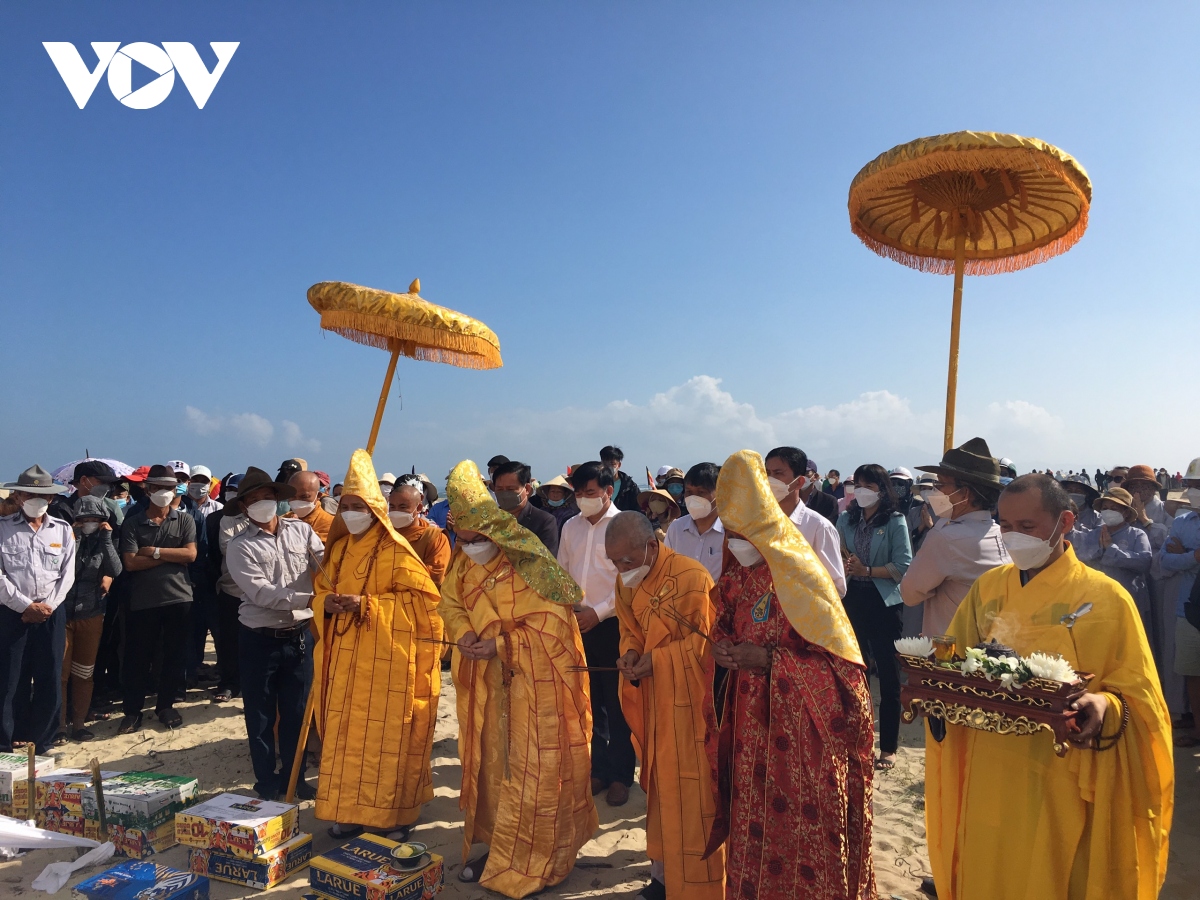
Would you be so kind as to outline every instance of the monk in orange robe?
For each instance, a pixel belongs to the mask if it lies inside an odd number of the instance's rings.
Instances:
[[[430,756],[441,684],[439,663],[443,626],[436,611],[440,596],[423,562],[392,526],[371,459],[363,449],[353,453],[336,518],[331,528],[321,569],[314,578],[314,606],[324,623],[316,655],[320,661],[317,713],[322,748],[315,816],[335,823],[329,832],[337,839],[369,829],[403,840],[424,803],[433,798]]]
[[[466,460],[452,471],[447,489],[459,541],[442,589],[441,611],[449,638],[457,642],[452,673],[456,687],[462,784],[459,807],[464,811],[463,866],[458,878],[516,899],[562,882],[573,868],[579,849],[599,825],[590,788],[591,709],[587,674],[574,669],[584,665],[584,651],[572,607],[582,599],[582,591],[539,540],[491,500],[475,463]],[[474,843],[487,843],[489,852],[472,860],[469,854]]]
[[[287,483],[296,490],[296,495],[288,502],[291,510],[285,517],[290,518],[297,518],[309,525],[319,537],[323,544],[327,544],[329,530],[335,517],[325,510],[317,500],[321,487],[319,479],[315,472],[302,471],[295,473]]]
[[[724,848],[704,857],[717,806],[705,749],[706,724],[704,710],[714,670],[707,635],[715,613],[709,596],[714,584],[705,566],[660,544],[650,521],[642,512],[619,513],[609,524],[605,536],[605,551],[620,574],[616,584],[616,608],[620,626],[622,655],[616,664],[625,677],[621,685],[621,704],[641,761],[640,782],[647,795],[647,852],[651,862],[651,882],[637,895],[645,900],[662,900],[667,897],[691,900],[722,900],[724,893]],[[682,617],[700,634],[679,621]]]
[[[388,498],[389,518],[395,528],[409,543],[425,563],[435,584],[441,587],[451,556],[451,547],[448,537],[441,529],[424,517],[424,487],[417,476],[406,475],[399,478]]]

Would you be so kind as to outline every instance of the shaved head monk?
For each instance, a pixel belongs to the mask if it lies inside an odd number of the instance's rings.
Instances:
[[[616,608],[620,626],[621,705],[642,761],[640,782],[647,795],[647,851],[651,861],[651,882],[637,895],[645,900],[685,897],[691,900],[720,900],[724,895],[724,849],[704,857],[716,807],[705,750],[704,702],[714,674],[707,636],[713,619],[711,576],[702,564],[659,543],[649,519],[640,512],[625,511],[612,518],[605,533],[605,552],[619,573],[616,585]]]

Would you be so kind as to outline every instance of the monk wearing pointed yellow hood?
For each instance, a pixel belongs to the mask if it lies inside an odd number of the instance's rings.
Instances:
[[[590,787],[591,711],[587,673],[578,671],[584,664],[583,645],[572,607],[582,600],[582,591],[536,536],[492,500],[474,462],[463,461],[451,472],[447,491],[459,541],[443,584],[441,612],[450,638],[458,643],[452,668],[457,695],[462,786],[459,805],[464,813],[464,861],[475,843],[487,844],[490,852],[465,864],[458,877],[513,898],[521,898],[563,881],[573,868],[580,847],[590,838],[598,823]]]
[[[719,723],[710,719],[707,746],[718,810],[708,845],[712,852],[726,840],[726,900],[779,900],[811,897],[826,900],[872,900],[877,897],[871,853],[873,746],[872,710],[860,650],[834,584],[812,548],[774,500],[761,456],[741,450],[722,465],[717,485],[717,502],[730,551],[714,591],[717,618],[711,632],[714,660],[732,671],[724,684]]]
[[[440,596],[425,565],[405,539],[393,529],[370,456],[359,449],[352,456],[339,507],[339,513],[331,527],[321,570],[314,579],[316,611],[323,619],[322,640],[317,652],[320,665],[318,720],[323,741],[316,809],[317,818],[336,822],[330,832],[335,838],[356,834],[366,828],[402,839],[423,805],[433,797],[430,756],[440,690],[441,620],[436,611]]]

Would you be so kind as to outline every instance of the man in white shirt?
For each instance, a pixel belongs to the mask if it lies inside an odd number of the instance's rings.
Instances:
[[[70,525],[47,514],[50,499],[63,491],[44,468],[36,465],[21,473],[16,482],[5,484],[18,508],[15,513],[0,520],[0,751],[13,752],[15,742],[34,742],[38,753],[47,753],[60,721],[66,612],[61,605],[74,583],[76,544]],[[23,705],[16,700],[21,691],[27,699]]]
[[[772,492],[782,508],[808,542],[828,572],[840,597],[846,597],[846,582],[839,536],[835,525],[822,515],[808,508],[801,498],[801,489],[806,486],[808,461],[805,452],[795,447],[779,447],[770,451],[764,461]]]
[[[721,468],[713,463],[699,463],[689,469],[684,478],[684,502],[689,514],[672,522],[668,529],[664,543],[669,548],[700,562],[707,569],[714,582],[721,576],[724,546],[724,528],[719,518],[715,503],[716,482]]]
[[[615,671],[589,672],[593,715],[592,768],[591,784],[593,795],[607,789],[606,799],[610,806],[622,806],[628,799],[636,760],[628,727],[621,708],[619,674],[614,669],[620,653],[620,629],[615,613],[615,581],[618,573],[605,550],[605,535],[609,522],[619,511],[613,503],[614,471],[595,460],[578,466],[570,476],[580,514],[564,522],[556,559],[584,591],[583,601],[575,611],[583,642],[588,666],[610,668]]]

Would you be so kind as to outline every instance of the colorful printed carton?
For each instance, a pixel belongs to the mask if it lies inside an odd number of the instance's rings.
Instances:
[[[81,837],[85,837],[86,823],[81,814],[74,813],[59,807],[47,807],[36,811],[36,826],[49,831]]]
[[[147,829],[108,823],[108,840],[114,844],[118,856],[140,859],[160,853],[177,845],[173,819]],[[94,840],[99,840],[99,822],[85,818],[84,837]]]
[[[263,890],[268,889],[290,877],[294,872],[309,864],[312,850],[312,836],[305,833],[301,833],[290,840],[251,859],[244,859],[225,851],[208,848],[192,848],[189,852],[189,867],[192,872],[217,880]]]
[[[90,771],[72,768],[55,769],[39,776],[35,780],[35,809],[56,808],[77,816],[82,816],[81,792],[84,787],[91,785],[92,779]],[[13,784],[13,803],[15,810],[27,809],[28,779],[20,779]],[[124,774],[119,771],[101,771],[101,778],[106,780]]]
[[[102,787],[108,824],[137,829],[153,829],[165,822],[173,826],[174,814],[195,803],[198,790],[197,779],[187,776],[175,776],[141,772],[128,772],[103,781]],[[99,820],[95,791],[91,784],[81,788],[81,804],[84,817],[89,820]]]
[[[184,872],[159,864],[131,860],[113,867],[76,885],[72,892],[73,900],[209,900],[209,881],[206,877],[189,872]]]
[[[0,815],[14,816],[21,819],[28,815],[28,807],[14,807],[14,787],[17,782],[26,782],[28,773],[28,758],[25,754],[0,753]],[[52,770],[56,767],[52,757],[35,756],[35,776]]]
[[[430,900],[443,889],[443,857],[430,853],[430,862],[418,870],[404,870],[393,866],[392,849],[400,843],[378,835],[362,834],[343,845],[312,859],[310,864],[309,885],[319,894],[332,900]]]
[[[298,835],[298,807],[292,804],[267,801],[226,792],[175,815],[177,841],[189,847],[217,850],[237,858],[252,860]]]

